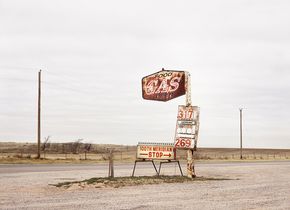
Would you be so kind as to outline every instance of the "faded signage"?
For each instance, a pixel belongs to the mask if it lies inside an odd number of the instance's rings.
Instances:
[[[144,143],[140,142],[142,143],[138,143],[137,148],[137,159],[147,159],[151,160],[155,159],[160,160],[175,160],[176,158],[176,151],[174,147],[174,144],[168,143]]]
[[[175,144],[174,144],[176,148],[192,148],[190,149],[195,148],[198,135],[199,125],[199,108],[195,106],[186,106],[180,105],[178,108],[178,112],[177,119],[175,137]]]
[[[185,84],[185,72],[183,71],[178,71],[164,70],[163,68],[163,70],[147,76],[142,78],[142,95],[144,99],[148,100],[167,101],[183,95],[186,93]]]

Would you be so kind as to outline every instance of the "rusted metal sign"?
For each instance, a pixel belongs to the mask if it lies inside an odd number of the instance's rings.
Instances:
[[[144,99],[148,100],[167,101],[183,95],[186,93],[185,82],[185,72],[183,71],[175,71],[161,69],[163,70],[142,78],[142,95]]]
[[[170,143],[147,143],[139,142],[137,146],[137,159],[157,160],[175,160],[176,158],[176,149],[174,148],[174,144]]]
[[[199,124],[199,108],[196,106],[189,106],[179,105],[177,119],[175,137],[175,144],[174,144],[176,148],[185,149],[189,148],[192,149],[196,147],[197,140],[198,136]]]

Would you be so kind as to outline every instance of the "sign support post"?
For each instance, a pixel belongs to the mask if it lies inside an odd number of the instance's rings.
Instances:
[[[193,153],[193,149],[189,148],[187,151],[187,176],[188,178],[192,178],[195,177],[194,164]],[[186,107],[191,106],[191,80],[189,72],[185,72],[185,76],[186,100]]]

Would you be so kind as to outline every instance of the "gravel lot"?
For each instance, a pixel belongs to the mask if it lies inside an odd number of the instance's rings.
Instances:
[[[290,209],[290,161],[276,162],[214,163],[200,163],[196,165],[197,176],[220,178],[229,178],[233,180],[215,181],[201,181],[189,183],[150,185],[119,188],[102,188],[104,189],[90,187],[82,188],[72,187],[68,189],[54,187],[49,185],[67,181],[81,180],[93,177],[107,176],[107,165],[103,164],[91,165],[0,165],[0,209],[276,209]],[[128,176],[132,173],[133,163],[131,164],[116,164],[115,169],[116,176]],[[154,171],[150,164],[138,164],[136,171],[136,175],[154,175]],[[178,174],[178,167],[173,166],[166,166],[162,171],[163,174],[170,175]]]

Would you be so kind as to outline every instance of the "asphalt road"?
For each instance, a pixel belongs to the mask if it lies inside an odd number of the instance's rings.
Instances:
[[[53,172],[70,171],[87,170],[99,171],[104,171],[108,169],[108,163],[98,163],[96,164],[90,163],[88,164],[0,164],[0,174],[12,174],[16,173],[39,172]],[[243,161],[237,162],[224,162],[218,161],[216,162],[212,161],[210,162],[204,162],[196,163],[196,168],[203,167],[211,167],[246,166],[257,166],[261,165],[265,166],[282,165],[288,166],[290,163],[290,161],[255,161],[247,162],[249,161],[241,162]],[[120,169],[129,171],[133,169],[134,163],[115,163],[116,170]],[[150,162],[145,163],[137,163],[137,171],[139,167],[143,169],[146,168],[153,168]],[[175,163],[164,165],[161,167],[175,167]],[[185,163],[181,163],[183,170],[185,167]],[[159,166],[158,161],[156,166]],[[131,174],[129,172],[128,176]]]

